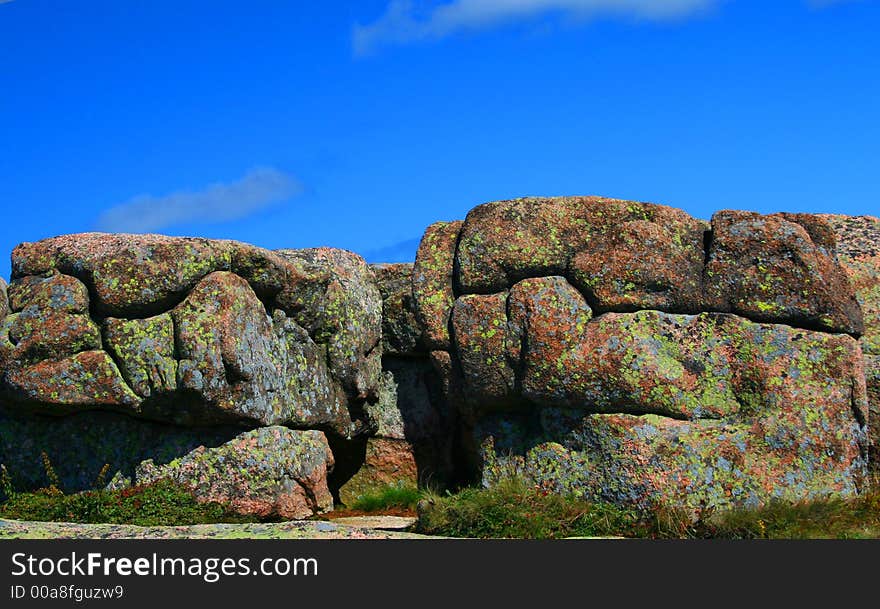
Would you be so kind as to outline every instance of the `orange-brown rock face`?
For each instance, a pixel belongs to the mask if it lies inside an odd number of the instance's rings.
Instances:
[[[829,494],[850,495],[859,492],[866,474],[868,408],[864,357],[857,340],[866,329],[860,303],[838,255],[834,228],[823,218],[798,214],[761,215],[748,212],[718,212],[709,224],[666,206],[594,197],[522,199],[483,204],[470,212],[460,228],[454,255],[444,254],[447,268],[434,268],[434,277],[451,277],[452,306],[446,297],[434,323],[451,330],[448,349],[439,341],[432,357],[450,392],[456,390],[475,430],[484,484],[515,471],[552,490],[645,507],[666,503],[683,504],[696,510],[708,505],[757,505],[775,497],[798,499]],[[426,260],[437,250],[435,237],[427,235],[418,256]],[[424,309],[437,293],[413,293]],[[451,311],[451,323],[443,323],[445,310]]]

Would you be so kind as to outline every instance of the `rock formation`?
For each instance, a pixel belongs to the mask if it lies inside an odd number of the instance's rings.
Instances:
[[[880,438],[871,422],[880,414],[880,221],[875,218],[720,211],[708,223],[666,206],[594,197],[502,200],[477,206],[462,221],[437,223],[426,230],[414,264],[368,265],[354,253],[327,248],[270,251],[237,242],[147,235],[80,234],[22,244],[12,252],[12,281],[0,284],[0,457],[21,489],[45,485],[40,453],[46,452],[67,490],[90,488],[106,463],[114,485],[143,484],[166,477],[185,484],[202,500],[223,500],[241,513],[284,518],[305,518],[385,484],[489,483],[515,472],[549,490],[646,508],[669,503],[692,508],[757,505],[776,497],[795,499],[861,493]]]
[[[722,211],[707,223],[665,206],[591,197],[498,201],[473,208],[463,223],[442,223],[429,228],[418,252],[413,286],[417,310],[438,354],[432,355],[474,434],[472,448],[483,485],[515,472],[550,490],[643,507],[672,503],[698,509],[705,506],[757,505],[775,497],[793,498],[857,494],[866,482],[868,411],[863,354],[857,340],[865,328],[861,307],[837,254],[834,227],[817,216]]]

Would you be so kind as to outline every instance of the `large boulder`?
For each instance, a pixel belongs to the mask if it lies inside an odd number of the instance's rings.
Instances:
[[[838,256],[833,225],[820,217],[792,214],[717,213],[710,224],[665,206],[595,197],[564,197],[493,202],[473,208],[458,231],[457,245],[444,248],[446,269],[434,269],[435,301],[442,304],[427,321],[452,334],[429,346],[431,359],[449,398],[464,405],[465,423],[474,429],[473,439],[460,444],[475,451],[482,480],[489,485],[503,471],[520,471],[547,488],[644,507],[673,503],[697,509],[703,506],[752,505],[777,497],[797,498],[858,493],[866,477],[868,408],[865,363],[857,339],[864,330],[861,306]],[[433,232],[421,242],[426,253],[439,251]],[[726,474],[723,458],[735,464]]]
[[[477,426],[486,483],[514,470],[552,490],[651,508],[665,503],[699,508],[703,506],[754,505],[776,497],[792,499],[834,494],[856,494],[865,480],[867,401],[862,356],[857,341],[846,335],[807,331],[779,324],[762,324],[729,314],[678,315],[649,310],[632,313],[607,313],[591,320],[590,310],[583,298],[560,278],[521,281],[511,291],[512,335],[522,337],[519,385],[541,424],[522,422],[508,411],[506,420],[486,416]]]
[[[777,322],[799,327],[860,335],[864,330],[862,313],[846,273],[836,256],[836,237],[830,225],[823,219],[813,215],[780,213],[764,216],[753,212],[737,211],[724,211],[715,213],[712,220],[712,241],[707,253],[706,274],[706,310],[730,311],[754,320]]]
[[[271,426],[248,431],[215,448],[199,447],[182,457],[163,465],[157,465],[148,459],[136,468],[135,484],[147,484],[160,480],[172,480],[190,489],[199,501],[224,503],[240,514],[289,519],[300,519],[330,511],[334,503],[327,484],[327,471],[333,467],[333,456],[323,433],[316,431],[299,431],[277,426]]]
[[[543,409],[537,419],[511,417],[483,419],[477,431],[482,455],[483,483],[489,485],[504,477],[517,474],[552,492],[570,494],[592,501],[603,501],[649,510],[670,506],[683,507],[695,514],[707,508],[757,507],[777,498],[796,502],[833,496],[849,497],[861,492],[865,461],[851,415],[833,404],[821,403],[751,419],[679,420],[655,415],[597,414],[578,409]],[[847,430],[840,434],[825,429]]]
[[[585,294],[593,307],[602,310],[635,310],[647,308],[684,312],[700,311],[704,232],[709,228],[705,222],[692,218],[683,211],[660,205],[598,197],[522,198],[483,204],[470,211],[464,223],[457,252],[457,280],[462,293],[482,293],[501,292],[523,278],[565,275]]]
[[[3,364],[1,391],[13,408],[28,412],[62,415],[86,409],[114,410],[139,417],[193,426],[237,422],[252,425],[286,425],[330,431],[346,437],[358,432],[363,423],[350,419],[358,403],[377,394],[380,380],[381,297],[372,271],[359,256],[333,249],[268,251],[237,242],[144,235],[112,235],[91,233],[22,244],[13,251],[13,280],[9,288],[10,311],[0,329],[0,360]]]

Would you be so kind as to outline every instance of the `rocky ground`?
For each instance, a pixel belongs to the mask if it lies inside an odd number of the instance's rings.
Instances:
[[[373,517],[374,521],[365,526],[356,526],[326,521],[290,521],[279,523],[220,524],[166,527],[142,527],[130,525],[105,525],[47,522],[30,522],[0,519],[0,539],[410,539],[431,537],[400,531],[383,530],[385,526],[400,527],[400,522],[386,523],[379,517]]]

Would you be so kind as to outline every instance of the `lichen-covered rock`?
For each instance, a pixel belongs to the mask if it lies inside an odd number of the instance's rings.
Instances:
[[[486,293],[503,291],[521,279],[544,276],[566,276],[588,296],[592,305],[607,310],[630,310],[649,308],[689,312],[698,310],[701,299],[701,278],[705,224],[682,211],[661,205],[596,197],[554,197],[517,199],[483,204],[470,211],[463,225],[457,254],[458,282],[462,293]]]
[[[360,256],[348,251],[329,248],[316,248],[300,250],[277,250],[277,254],[303,268],[304,276],[275,299],[281,308],[306,329],[318,344],[326,345],[330,370],[352,397],[362,399],[375,397],[380,382],[381,360],[382,297],[377,286],[374,273]]]
[[[677,210],[644,204],[639,213],[647,219],[627,220],[615,226],[592,225],[593,233],[586,242],[576,247],[568,268],[572,283],[580,290],[598,311],[631,311],[649,309],[686,313],[699,312],[702,306],[702,276],[705,224]]]
[[[813,329],[861,335],[864,330],[862,314],[851,285],[837,258],[835,233],[826,221],[814,215],[781,213],[764,216],[753,212],[723,211],[712,215],[712,238],[705,269],[706,310],[730,311],[754,320],[775,322]]]
[[[453,341],[461,367],[466,395],[471,402],[487,409],[497,405],[509,407],[511,399],[516,395],[516,378],[514,365],[517,360],[511,361],[508,354],[517,350],[518,344],[510,345],[506,310],[507,293],[488,295],[465,295],[455,301],[452,316]]]
[[[463,223],[459,221],[453,222],[439,222],[428,227],[419,245],[413,270],[412,291],[416,307],[416,316],[423,329],[426,346],[432,350],[449,350],[451,345],[448,326],[455,296],[453,281],[453,269],[459,235]]]
[[[57,237],[33,243],[24,243],[15,248],[12,254],[12,275],[14,279],[56,272],[75,277],[90,287],[94,296],[93,306],[100,315],[124,318],[144,317],[161,313],[175,306],[201,278],[214,271],[231,271],[245,278],[261,296],[270,297],[297,279],[296,269],[271,252],[246,244],[230,241],[145,235],[85,233]]]
[[[201,421],[213,415],[226,415],[219,418],[247,419],[263,425],[286,424],[301,427],[328,427],[343,435],[348,435],[350,423],[344,398],[337,392],[319,350],[306,333],[279,311],[274,320],[270,318],[248,283],[238,276],[227,272],[216,272],[206,277],[171,314],[175,327],[178,356],[178,385],[184,391],[199,395],[206,404],[206,410],[197,415]]]
[[[339,499],[345,506],[352,506],[358,498],[370,492],[393,485],[416,487],[419,482],[419,473],[415,453],[415,449],[411,443],[403,439],[372,437],[367,439],[363,464],[359,469],[339,490]]]
[[[220,411],[234,412],[236,416],[271,425],[282,422],[287,418],[278,398],[283,387],[283,368],[277,354],[279,344],[274,334],[271,319],[247,282],[237,275],[227,272],[216,272],[205,277],[171,313],[176,330],[179,361],[178,374],[181,389],[199,394],[209,404]]]
[[[865,332],[860,341],[865,357],[866,377],[870,407],[869,428],[872,443],[870,463],[873,470],[880,473],[880,218],[867,216],[821,215],[836,232],[839,259],[848,274],[864,317]]]
[[[103,334],[105,348],[119,365],[120,371],[128,385],[142,398],[156,397],[170,394],[177,390],[177,375],[178,363],[175,357],[175,336],[173,319],[169,313],[149,318],[131,320],[111,318],[104,319]]]
[[[480,419],[476,438],[482,447],[484,484],[516,471],[555,491],[648,508],[665,503],[693,508],[756,505],[772,498],[800,499],[831,494],[845,496],[856,494],[865,482],[867,399],[861,350],[850,336],[807,331],[776,324],[761,324],[728,314],[673,315],[656,311],[606,314],[547,339],[557,310],[586,312],[585,307],[546,298],[540,299],[545,327],[531,323],[525,340],[523,389],[537,409],[533,418],[512,414]],[[530,379],[538,369],[540,382]]]
[[[8,368],[22,368],[47,359],[60,359],[83,351],[101,349],[101,340],[99,328],[88,315],[89,299],[87,288],[75,278],[62,275],[51,275],[47,277],[30,277],[15,281],[9,286],[10,314],[5,318],[0,335],[0,360],[5,361]]]
[[[3,376],[0,391],[15,409],[60,414],[91,408],[122,411],[136,416],[188,425],[205,425],[235,421],[264,425],[281,424],[327,430],[346,437],[357,431],[347,407],[377,393],[380,373],[381,298],[372,272],[359,256],[338,250],[324,249],[275,253],[237,242],[144,235],[112,235],[88,233],[23,244],[13,252],[13,280],[9,288],[11,311],[0,325],[0,360]]]
[[[865,355],[865,366],[866,384],[869,408],[869,420],[870,451],[869,464],[874,474],[880,474],[880,422],[880,386],[880,355]]]
[[[525,356],[527,363],[523,386],[530,389],[528,397],[537,404],[588,408],[596,412],[627,412],[659,414],[675,418],[721,418],[739,413],[748,414],[789,401],[833,399],[849,405],[851,383],[863,383],[861,359],[856,341],[846,336],[806,331],[775,324],[759,324],[731,315],[706,313],[695,316],[668,314],[652,310],[628,314],[608,313],[585,325],[583,332],[563,338],[564,348],[556,361],[546,361],[528,351]],[[532,380],[529,372],[543,365],[550,368],[537,383]],[[864,406],[860,406],[856,414],[865,420]]]
[[[566,369],[570,351],[585,334],[587,325],[592,317],[592,311],[582,295],[562,277],[525,279],[512,286],[508,300],[508,360],[519,373],[521,390],[525,398],[539,402],[549,400],[563,399],[565,382],[579,379],[579,371]]]
[[[148,460],[137,466],[135,483],[141,484],[170,479],[191,489],[199,501],[224,503],[240,514],[291,519],[301,519],[332,510],[332,497],[327,486],[327,471],[333,467],[333,457],[324,434],[317,431],[297,431],[278,426],[270,426],[246,432],[216,448],[199,447],[181,458],[159,466]]]
[[[136,465],[150,458],[157,464],[165,464],[188,453],[201,445],[214,447],[230,440],[242,432],[241,428],[228,426],[190,428],[141,420],[117,413],[93,411],[60,417],[19,413],[0,406],[0,461],[10,474],[15,490],[24,492],[46,487],[50,484],[41,455],[44,451],[61,483],[61,490],[69,493],[93,489],[116,479],[121,484],[129,484],[134,477]],[[106,464],[106,472],[100,476]]]
[[[828,402],[809,402],[753,419],[682,421],[653,415],[587,414],[580,410],[545,409],[536,421],[523,418],[485,419],[480,430],[484,484],[512,474],[521,475],[550,491],[645,509],[672,506],[685,507],[696,513],[706,508],[756,507],[773,499],[800,501],[831,496],[846,497],[858,494],[866,471],[862,442],[863,433],[848,407]]]
[[[450,433],[449,414],[447,410],[437,374],[426,359],[415,359],[386,356],[383,361],[383,382],[377,401],[364,406],[368,419],[372,422],[373,435],[391,439],[399,439],[417,443]]]
[[[15,401],[16,406],[34,412],[59,415],[100,408],[136,414],[140,412],[140,399],[125,382],[116,365],[105,351],[90,349],[65,358],[43,360],[32,365],[8,367],[3,376],[6,395]]]
[[[422,329],[415,315],[415,303],[412,292],[413,263],[399,263],[397,264],[372,264],[382,298],[382,351],[384,355],[422,356],[426,353],[422,345]]]

